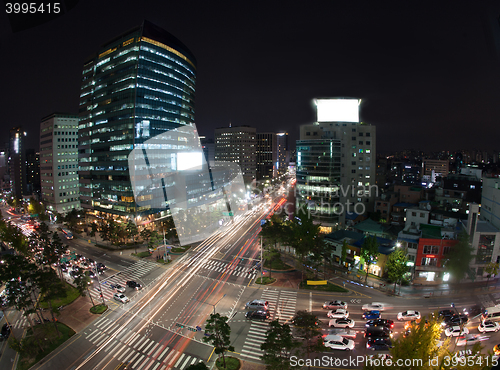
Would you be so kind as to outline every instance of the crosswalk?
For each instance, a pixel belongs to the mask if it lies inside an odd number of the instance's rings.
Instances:
[[[218,273],[225,273],[225,276],[233,276],[246,278],[251,279],[255,278],[256,274],[257,274],[255,270],[250,269],[249,267],[239,266],[235,266],[234,268],[227,263],[222,261],[212,260],[207,261],[209,262],[204,263],[201,267],[202,269],[214,271]]]
[[[122,271],[109,277],[100,277],[100,281],[102,289],[103,296],[105,300],[113,299],[113,295],[116,291],[109,286],[118,284],[126,288],[126,281],[139,279],[158,266],[155,263],[139,260]],[[100,293],[98,290],[98,286],[96,281],[94,284],[94,288],[90,289],[90,293],[94,299],[99,300],[100,298]]]
[[[293,291],[284,291],[267,289],[262,292],[261,299],[265,300],[269,302],[269,310],[271,314],[270,321],[278,319],[281,324],[285,323],[289,323],[295,314],[297,296],[297,292]],[[265,322],[252,321],[250,325],[249,331],[241,351],[242,356],[255,360],[261,360],[261,356],[265,353],[260,349],[260,345],[265,342],[266,333],[269,328],[269,324]]]
[[[104,351],[112,356],[119,361],[124,363],[128,363],[131,369],[138,370],[165,370],[167,367],[182,370],[189,366],[204,361],[195,356],[181,352],[160,343],[148,337],[134,332],[126,327],[119,335],[112,339],[110,343],[106,345]],[[95,330],[87,329],[83,334],[87,340],[97,346],[101,345],[110,339],[111,335],[122,325],[103,316],[94,324]]]

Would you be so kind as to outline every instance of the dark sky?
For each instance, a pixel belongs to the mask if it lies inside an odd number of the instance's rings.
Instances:
[[[22,125],[28,133],[28,147],[38,148],[40,118],[56,111],[77,113],[82,64],[103,43],[148,19],[176,36],[194,53],[198,62],[196,109],[196,123],[200,133],[212,137],[214,128],[231,124],[255,126],[258,131],[287,130],[293,140],[298,139],[298,126],[316,120],[311,100],[316,97],[362,97],[361,120],[377,126],[377,150],[386,151],[414,148],[426,151],[467,149],[500,150],[500,27],[497,19],[500,14],[500,6],[491,1],[274,1],[225,1],[189,0],[123,1],[81,0],[72,10],[57,19],[24,31],[12,32],[5,12],[0,13],[1,127],[0,136],[6,140],[10,127]]]

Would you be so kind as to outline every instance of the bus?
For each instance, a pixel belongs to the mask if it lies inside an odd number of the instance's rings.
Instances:
[[[64,234],[67,239],[73,239],[73,234],[67,229],[64,228],[61,230],[63,234]]]

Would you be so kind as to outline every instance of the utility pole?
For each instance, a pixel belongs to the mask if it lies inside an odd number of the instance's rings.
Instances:
[[[262,235],[260,238],[260,244],[261,260],[261,284],[263,284],[263,250],[262,239]]]

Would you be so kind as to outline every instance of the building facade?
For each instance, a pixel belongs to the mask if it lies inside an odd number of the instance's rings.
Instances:
[[[80,209],[79,192],[78,161],[78,116],[64,113],[54,113],[42,119],[40,127],[40,169],[41,199],[49,213],[58,213],[65,214],[74,209]]]
[[[215,161],[225,161],[238,163],[241,168],[242,173],[248,182],[249,181],[256,178],[257,171],[256,146],[257,135],[255,128],[247,126],[239,126],[235,127],[224,127],[215,129]]]
[[[277,175],[277,172],[279,164],[279,158],[277,137],[276,133],[269,132],[265,133],[256,133],[256,157],[257,171],[256,175],[258,180],[266,178],[270,179]]]
[[[277,136],[277,145],[278,167],[278,172],[283,173],[287,171],[290,160],[290,153],[288,143],[288,132],[281,132],[276,134]]]
[[[40,176],[40,164],[39,159],[40,161],[40,153],[35,151],[34,149],[27,149],[26,152],[26,168],[27,174],[26,173],[27,186],[27,194],[31,194],[38,197],[41,189]]]
[[[22,127],[15,127],[10,130],[9,159],[9,164],[10,186],[13,196],[21,200],[26,191],[26,169],[25,156],[24,139],[25,133],[22,129]]]
[[[500,229],[500,178],[496,177],[483,177],[482,182],[481,212],[481,218],[489,222],[498,229]]]
[[[345,227],[345,212],[354,212],[358,214],[363,214],[373,209],[373,201],[378,194],[375,183],[376,133],[375,126],[359,123],[359,109],[360,99],[316,99],[318,122],[300,126],[300,141],[297,141],[297,199],[298,205],[307,203],[310,210],[318,208],[314,218],[329,227]],[[334,202],[335,206],[330,207],[329,215],[318,215],[326,209],[319,202],[325,197],[324,203]],[[335,194],[327,197],[323,194]]]
[[[151,219],[162,217],[146,206],[137,208],[130,179],[128,157],[132,150],[142,145],[147,149],[144,141],[184,125],[194,126],[195,101],[196,59],[186,46],[168,32],[145,20],[141,25],[109,41],[99,48],[96,54],[84,62],[81,88],[79,118],[79,136],[80,196],[81,206],[90,213],[96,214],[100,212],[122,217],[141,216]]]

